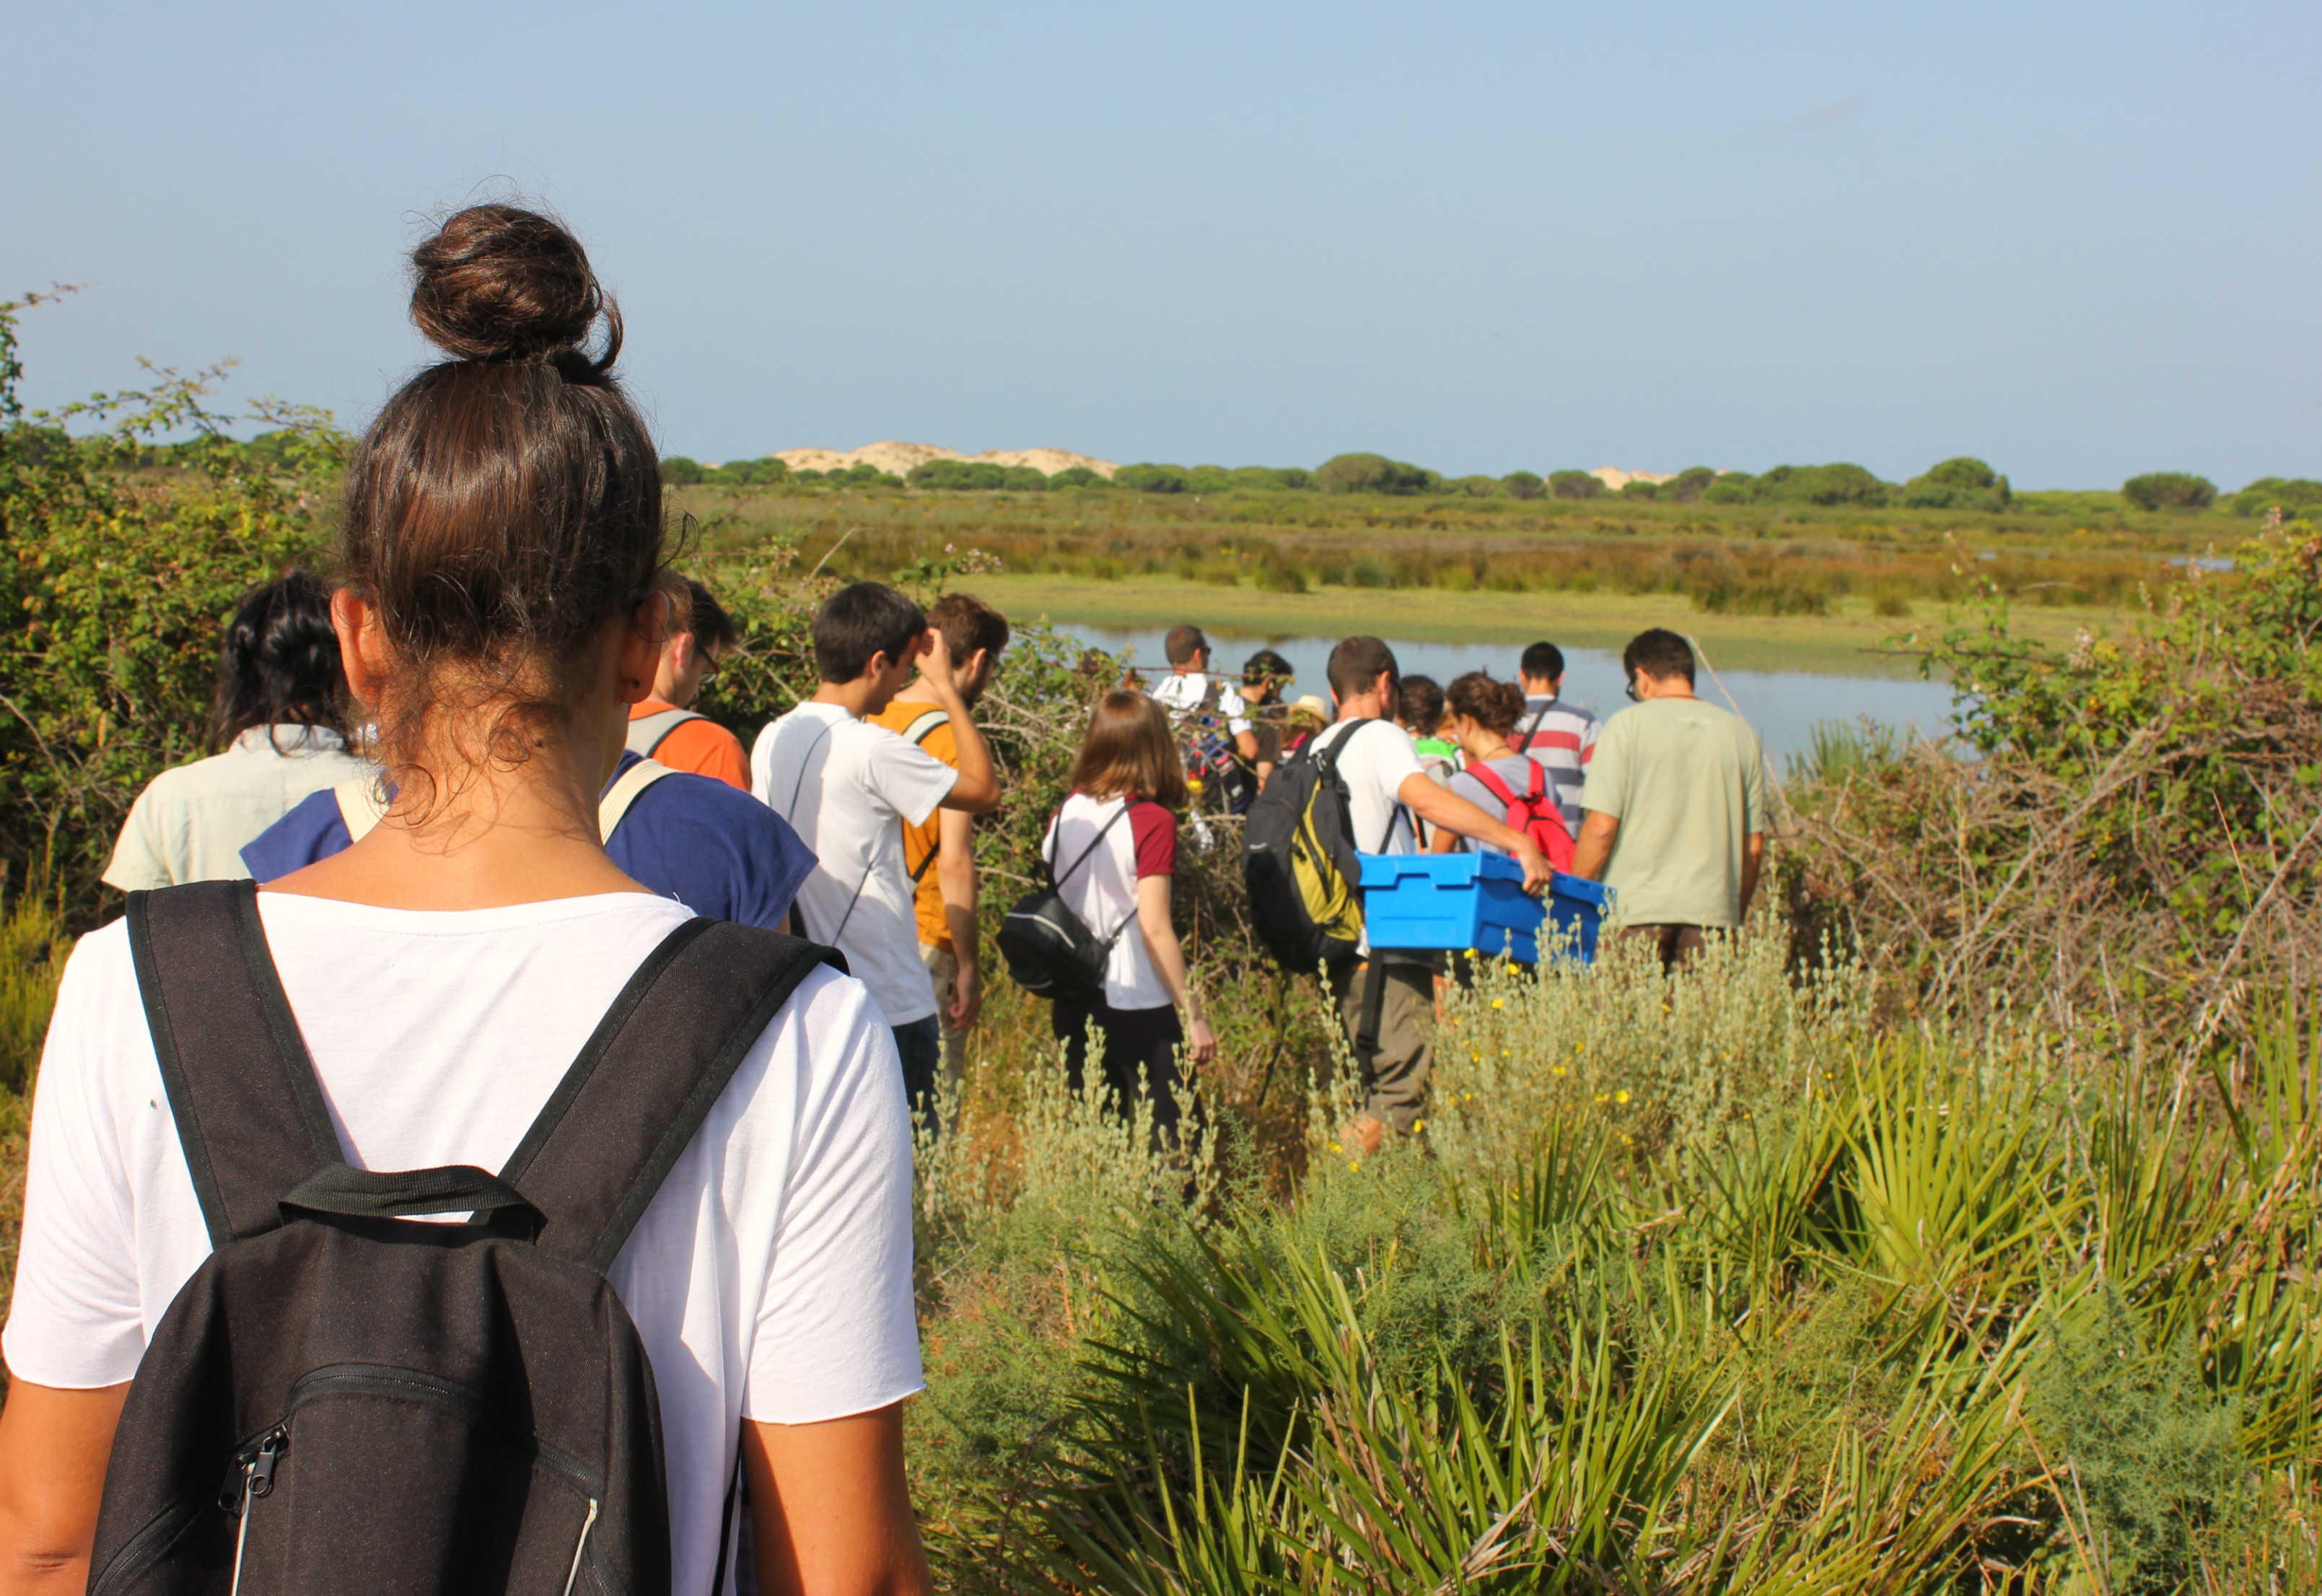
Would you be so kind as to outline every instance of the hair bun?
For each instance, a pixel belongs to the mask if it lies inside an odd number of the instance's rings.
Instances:
[[[561,224],[537,213],[505,205],[482,205],[458,211],[412,254],[416,278],[411,303],[412,320],[430,341],[455,359],[471,360],[554,360],[560,369],[576,365],[598,374],[610,367],[621,343],[618,313],[599,284],[579,242]],[[608,323],[607,348],[593,362],[580,353],[591,327],[601,315]]]

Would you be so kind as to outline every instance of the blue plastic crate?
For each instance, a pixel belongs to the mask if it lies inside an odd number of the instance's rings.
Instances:
[[[1481,853],[1358,855],[1369,945],[1383,950],[1469,950],[1529,963],[1538,962],[1538,933],[1544,919],[1553,921],[1552,946],[1572,945],[1583,962],[1592,962],[1607,891],[1600,883],[1559,874],[1544,903],[1522,891],[1522,870],[1505,855]]]

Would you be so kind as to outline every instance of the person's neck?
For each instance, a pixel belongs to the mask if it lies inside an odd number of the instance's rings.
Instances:
[[[826,681],[821,683],[810,702],[836,706],[845,709],[853,718],[864,719],[870,711],[868,707],[878,693],[878,684],[868,676],[852,681],[837,683]]]
[[[895,695],[893,701],[906,702],[940,707],[941,699],[924,676],[915,677],[911,683]]]
[[[1481,738],[1463,745],[1463,750],[1470,760],[1485,762],[1490,762],[1510,756],[1513,752],[1511,746],[1504,737],[1492,737],[1488,742]]]
[[[1559,696],[1557,686],[1527,679],[1522,684],[1522,690],[1528,698],[1542,698],[1553,701]]]

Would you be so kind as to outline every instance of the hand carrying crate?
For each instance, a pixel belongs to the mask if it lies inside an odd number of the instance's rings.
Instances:
[[[1380,950],[1470,950],[1529,964],[1539,962],[1538,936],[1543,921],[1552,923],[1551,951],[1568,950],[1584,963],[1592,962],[1608,894],[1603,884],[1559,872],[1543,901],[1522,891],[1522,870],[1513,860],[1496,853],[1395,854],[1358,854],[1369,944]]]

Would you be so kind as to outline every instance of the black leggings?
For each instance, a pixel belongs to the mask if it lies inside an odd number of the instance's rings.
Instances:
[[[1156,1136],[1174,1140],[1182,1113],[1177,1099],[1181,1080],[1175,1056],[1184,1036],[1175,1006],[1117,1010],[1101,1000],[1059,999],[1053,1005],[1052,1018],[1056,1036],[1065,1044],[1068,1081],[1076,1091],[1083,1088],[1087,1047],[1083,1026],[1093,1019],[1102,1042],[1102,1065],[1105,1081],[1115,1096],[1118,1109],[1126,1117],[1139,1088],[1140,1072],[1150,1093]]]

